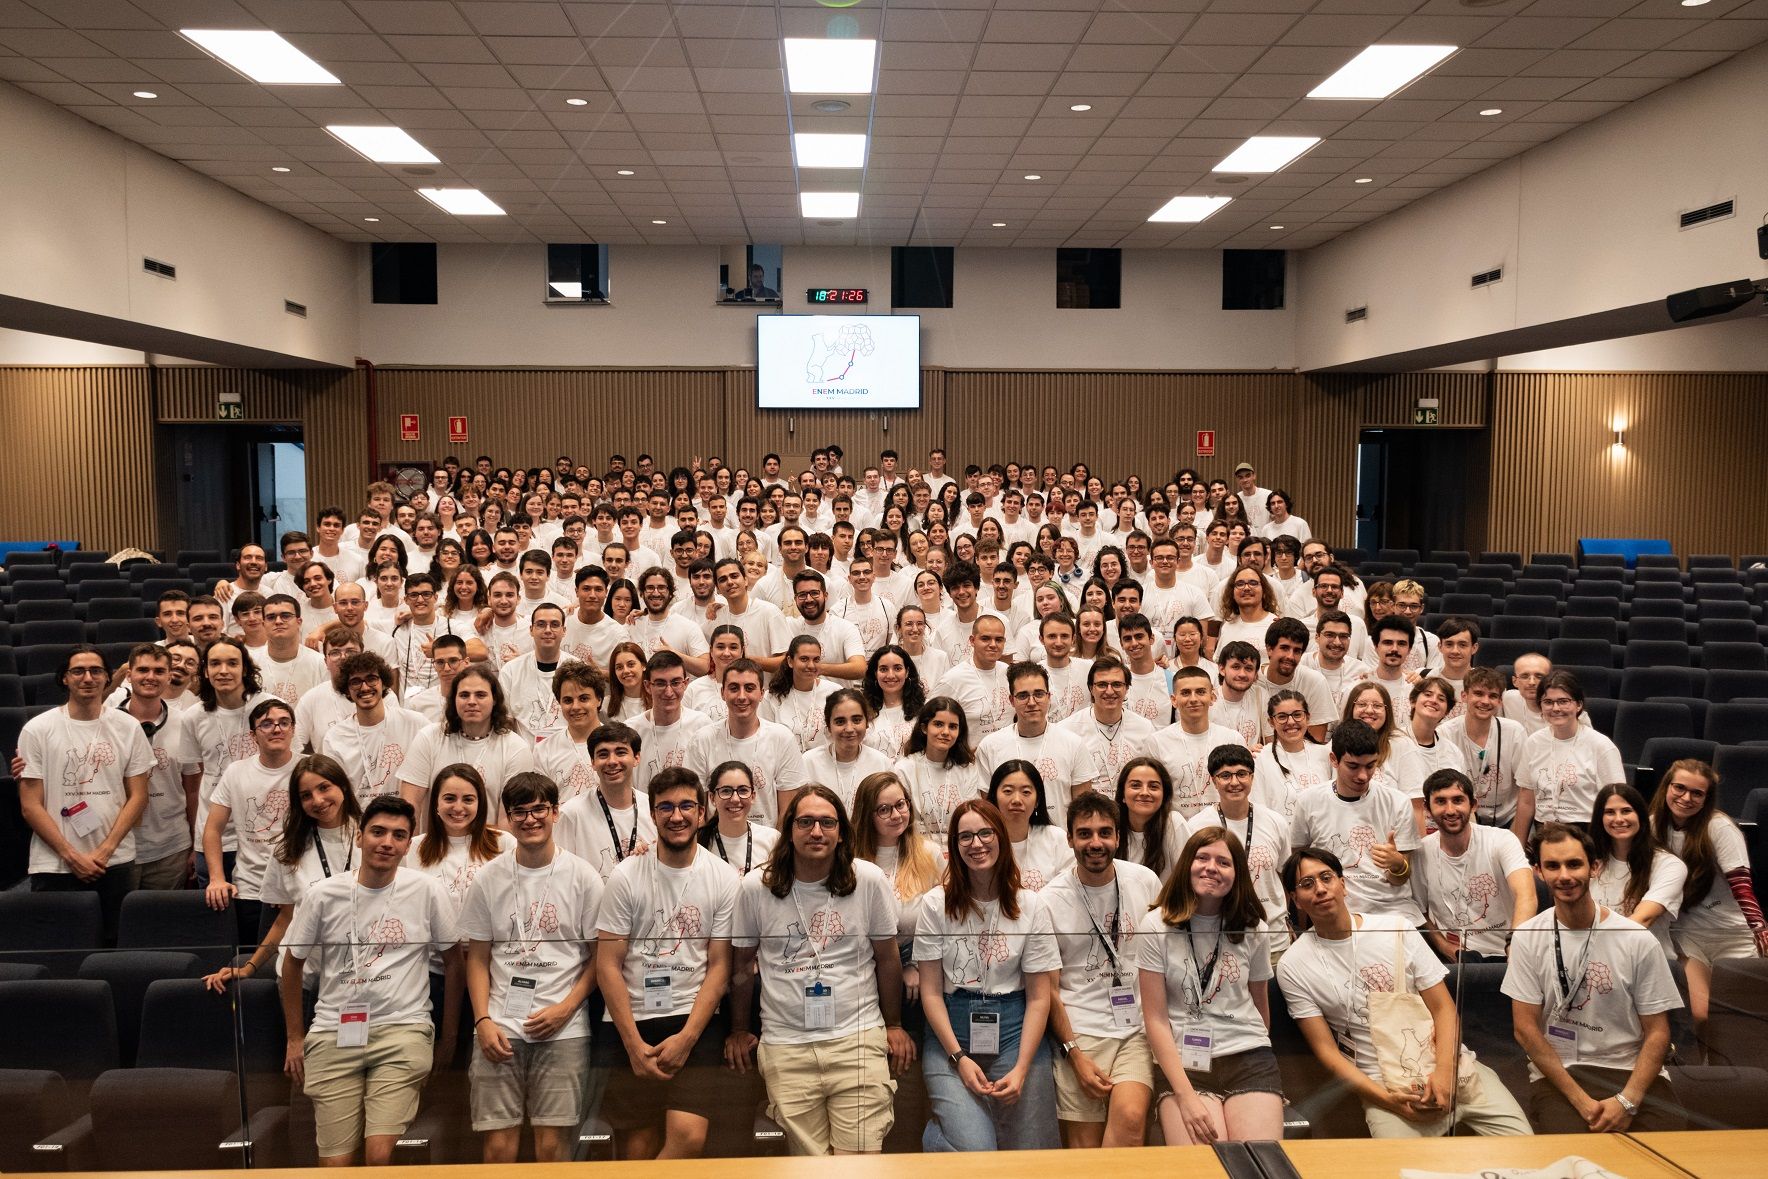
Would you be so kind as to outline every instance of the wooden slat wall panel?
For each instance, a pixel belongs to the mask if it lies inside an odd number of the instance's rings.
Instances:
[[[729,464],[758,470],[762,455],[771,452],[782,454],[791,470],[794,457],[806,460],[811,450],[830,444],[840,445],[847,458],[846,469],[858,478],[865,464],[873,461],[878,452],[889,447],[900,452],[903,470],[925,468],[927,451],[946,441],[946,372],[927,368],[922,371],[922,404],[919,409],[883,411],[847,410],[782,411],[757,409],[754,370],[737,368],[726,373],[726,437],[721,455]]]
[[[440,370],[382,369],[378,371],[377,415],[380,460],[433,462],[452,452],[468,462],[480,452],[497,456],[499,464],[549,465],[560,453],[592,458],[595,465],[617,450],[632,458],[646,450],[663,462],[719,452],[725,433],[725,370]],[[422,435],[420,443],[400,442],[399,418],[402,413],[419,413]],[[468,416],[469,442],[449,444],[446,419],[460,415]]]
[[[340,506],[351,520],[364,502],[363,490],[369,479],[369,452],[366,422],[366,378],[359,372],[327,374],[327,379],[313,382],[303,399],[301,418],[307,465],[307,489],[309,513],[316,518],[319,510],[328,506]]]
[[[1426,372],[1394,374],[1331,374],[1310,378],[1334,393],[1355,393],[1362,398],[1362,426],[1370,428],[1412,427],[1414,411],[1418,398],[1438,398],[1440,416],[1437,428],[1485,427],[1489,420],[1489,375],[1475,372]]]
[[[128,367],[95,368],[0,368],[0,436],[6,443],[6,493],[0,496],[0,537],[9,540],[73,539],[88,548],[116,551],[125,547],[158,548],[159,538],[155,507],[153,415],[147,369]]]
[[[1496,380],[1493,416],[1489,546],[1506,550],[1572,551],[1579,536],[1642,536],[1668,539],[1679,555],[1700,552],[1740,554],[1768,551],[1768,482],[1762,478],[1762,457],[1768,445],[1768,374],[1500,374]],[[1612,453],[1612,423],[1618,418],[1626,423],[1624,453]]]
[[[240,391],[245,423],[294,423],[302,421],[302,400],[307,391],[334,377],[330,370],[249,370],[209,367],[176,366],[160,368],[158,377],[157,420],[163,423],[216,423],[219,393]]]
[[[954,371],[947,374],[947,408],[952,468],[1007,459],[1064,464],[1084,460],[1106,479],[1136,472],[1146,481],[1162,481],[1183,465],[1224,477],[1241,460],[1255,464],[1266,488],[1281,483],[1317,535],[1346,544],[1351,533],[1355,448],[1359,403],[1355,397],[1334,395],[1291,373],[1063,373]],[[1195,458],[1195,431],[1215,429],[1218,449],[1214,459]]]

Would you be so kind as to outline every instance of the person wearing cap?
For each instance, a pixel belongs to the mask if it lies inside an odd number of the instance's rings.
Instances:
[[[1257,486],[1255,468],[1248,462],[1242,461],[1236,465],[1233,471],[1237,486],[1237,493],[1243,505],[1248,522],[1254,530],[1262,528],[1269,520],[1267,502],[1268,490]]]

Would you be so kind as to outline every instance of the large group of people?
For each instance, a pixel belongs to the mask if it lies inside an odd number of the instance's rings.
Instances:
[[[81,646],[61,671],[68,701],[27,723],[16,755],[34,888],[96,890],[112,940],[123,895],[135,888],[191,888],[236,919],[241,955],[209,983],[275,975],[288,1027],[287,1070],[313,1100],[322,1161],[384,1163],[415,1115],[430,1071],[467,1059],[471,1123],[488,1161],[514,1161],[525,1127],[540,1159],[568,1159],[590,1113],[613,1126],[623,1158],[696,1156],[716,1119],[762,1101],[797,1154],[1140,1145],[1281,1137],[1285,1097],[1271,1026],[1287,1019],[1380,1136],[1674,1127],[1683,1117],[1665,1071],[1681,961],[1693,1020],[1704,1022],[1714,962],[1768,953],[1744,842],[1707,763],[1679,760],[1646,800],[1609,740],[1589,726],[1577,677],[1528,655],[1506,675],[1475,664],[1479,623],[1456,617],[1424,630],[1425,589],[1412,580],[1365,584],[1245,462],[1225,481],[1183,470],[1161,487],[1026,464],[908,470],[887,450],[855,480],[832,445],[794,476],[770,453],[753,472],[710,458],[665,471],[649,457],[518,470],[446,459],[415,497],[372,483],[360,511],[320,510],[314,533],[283,533],[278,570],[255,543],[239,549],[235,578],[155,602],[163,640],[135,647],[121,669]],[[1516,1094],[1460,1045],[1447,973],[1463,962],[1500,962],[1533,1085]]]

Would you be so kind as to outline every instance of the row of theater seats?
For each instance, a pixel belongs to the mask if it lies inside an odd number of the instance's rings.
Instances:
[[[311,1107],[281,1073],[287,1035],[274,981],[249,979],[220,996],[204,988],[199,976],[234,953],[224,944],[197,945],[192,939],[223,933],[194,894],[170,894],[124,909],[125,939],[165,935],[169,940],[158,948],[97,949],[97,906],[89,896],[0,898],[0,1067],[0,1170],[157,1169],[313,1165]],[[1711,1017],[1699,1046],[1684,1014],[1674,1022],[1673,1080],[1695,1128],[1768,1128],[1768,965],[1739,960],[1720,964],[1714,978]],[[1274,987],[1272,1037],[1289,1103],[1288,1137],[1361,1137],[1367,1134],[1358,1108],[1312,1056]],[[1449,981],[1462,1022],[1461,1038],[1519,1097],[1527,1092],[1526,1059],[1513,1040],[1500,963],[1456,967]],[[401,1143],[400,1162],[467,1162],[478,1157],[465,1115],[465,1081],[458,1057],[425,1091],[423,1112]],[[726,1075],[732,1098],[728,1115],[717,1120],[708,1154],[735,1156],[782,1153],[780,1131],[761,1114],[763,1098],[755,1080]],[[912,1101],[898,1106],[903,1122],[891,1136],[891,1149],[917,1150],[924,1108]],[[605,1124],[592,1117],[580,1133],[579,1157],[610,1158],[612,1138]]]

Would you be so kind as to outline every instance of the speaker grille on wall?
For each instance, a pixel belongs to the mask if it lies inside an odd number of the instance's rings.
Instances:
[[[1284,308],[1287,252],[1282,250],[1223,249],[1222,254],[1222,295],[1221,306],[1223,310],[1274,310]]]
[[[292,300],[285,300],[284,304],[285,312],[303,318],[307,318],[308,314],[308,309],[306,305]]]
[[[381,304],[437,304],[437,255],[435,243],[420,242],[416,243],[378,243],[371,245],[372,281],[373,302]]]
[[[143,257],[143,271],[165,278],[176,279],[176,267],[172,264],[151,258]]]
[[[1345,323],[1351,323],[1359,322],[1366,319],[1368,315],[1368,309],[1366,305],[1347,310],[1345,314]]]
[[[1684,229],[1731,217],[1735,212],[1735,200],[1731,199],[1700,208],[1685,211],[1679,214],[1679,227]]]

